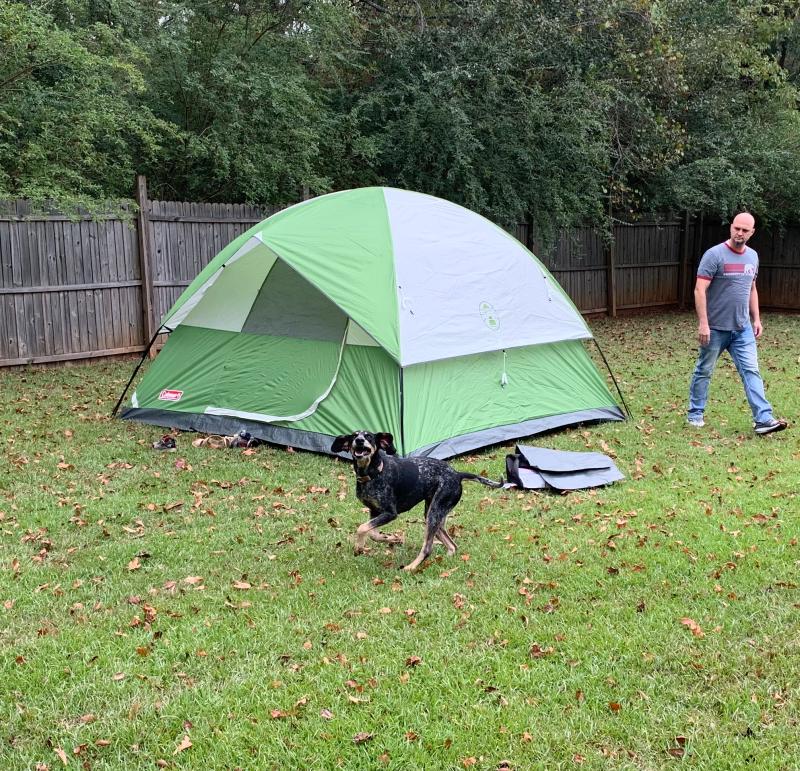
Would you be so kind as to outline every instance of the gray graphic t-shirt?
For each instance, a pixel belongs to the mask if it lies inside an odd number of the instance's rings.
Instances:
[[[750,324],[749,305],[751,289],[758,272],[758,255],[754,250],[746,246],[743,253],[737,253],[724,242],[707,250],[700,261],[697,273],[697,278],[711,280],[707,292],[707,313],[710,328],[725,331],[739,331]]]

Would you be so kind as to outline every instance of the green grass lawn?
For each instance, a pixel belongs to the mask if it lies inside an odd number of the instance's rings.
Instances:
[[[617,375],[634,416],[629,422],[581,427],[529,440],[538,446],[611,453],[627,479],[608,488],[565,495],[495,491],[472,483],[449,521],[460,551],[450,559],[440,546],[426,568],[411,576],[397,569],[415,557],[423,534],[419,510],[397,520],[407,542],[354,557],[351,534],[364,518],[348,465],[330,458],[265,446],[252,451],[193,448],[190,434],[179,434],[177,452],[158,453],[149,446],[163,431],[108,418],[134,363],[130,361],[0,372],[0,415],[4,445],[0,481],[0,769],[196,769],[661,769],[800,769],[800,495],[800,428],[756,438],[739,379],[727,357],[716,372],[704,430],[685,425],[685,398],[695,354],[695,320],[689,313],[593,321],[593,329]],[[766,314],[760,361],[775,412],[794,423],[800,412],[800,325],[797,317]],[[498,477],[511,444],[455,459],[457,467]]]

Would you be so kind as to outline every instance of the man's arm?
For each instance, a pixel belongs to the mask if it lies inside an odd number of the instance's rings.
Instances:
[[[707,313],[707,301],[706,294],[710,283],[710,279],[698,276],[695,287],[694,292],[695,309],[698,317],[698,341],[701,346],[707,346],[710,341],[710,330]],[[751,313],[752,311],[752,293],[751,295]]]
[[[760,318],[759,300],[755,280],[751,287],[749,302],[749,310],[753,331],[756,338],[760,337],[763,331],[763,327]]]

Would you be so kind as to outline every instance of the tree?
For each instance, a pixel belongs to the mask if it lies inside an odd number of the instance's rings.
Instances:
[[[145,172],[156,197],[272,204],[293,203],[306,191],[317,193],[363,185],[398,185],[445,197],[507,224],[529,216],[545,228],[606,219],[609,209],[627,218],[689,210],[724,216],[743,206],[778,222],[800,217],[799,91],[800,29],[797,0],[764,3],[753,0],[342,0],[248,0],[196,3],[185,0],[35,0],[0,5],[0,195],[66,200],[128,195],[136,172]]]
[[[150,58],[144,72],[149,84],[148,103],[154,113],[179,129],[179,140],[166,148],[157,166],[147,168],[153,190],[165,197],[181,196],[193,200],[209,200],[289,203],[297,201],[305,187],[325,192],[330,181],[318,173],[321,133],[326,123],[325,107],[319,96],[319,87],[308,71],[309,52],[303,4],[242,2],[213,4],[175,3],[158,20],[158,34],[144,46]]]
[[[136,65],[140,54],[134,46],[107,26],[95,24],[74,32],[56,29],[51,16],[25,4],[13,2],[0,5],[0,198],[24,197],[41,202],[50,199],[68,203],[130,196],[132,176],[142,163],[155,158],[172,135],[172,128],[138,103],[146,85]]]

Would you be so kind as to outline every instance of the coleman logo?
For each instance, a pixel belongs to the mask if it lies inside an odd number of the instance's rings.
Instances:
[[[163,389],[160,393],[157,400],[170,401],[179,401],[182,397],[184,391],[168,389]]]

